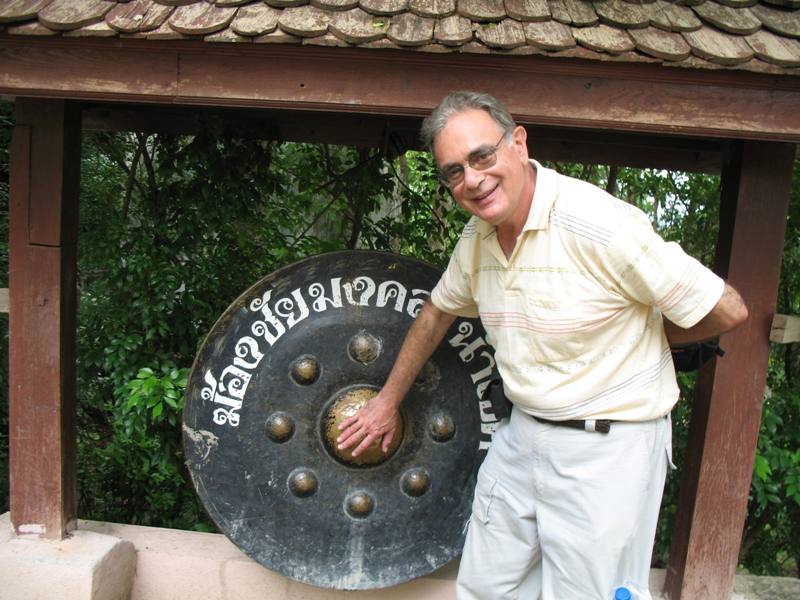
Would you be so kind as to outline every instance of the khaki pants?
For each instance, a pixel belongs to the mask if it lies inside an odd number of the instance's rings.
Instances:
[[[613,597],[614,588],[625,584],[636,600],[651,600],[647,582],[658,515],[671,449],[671,425],[668,417],[641,423],[612,423],[610,434],[603,434],[544,424],[515,409],[509,421],[499,425],[487,456],[479,472],[471,516],[457,582],[457,600],[605,600]]]

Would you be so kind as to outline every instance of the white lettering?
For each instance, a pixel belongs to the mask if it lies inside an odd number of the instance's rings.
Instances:
[[[414,288],[410,290],[394,279],[376,283],[370,276],[359,276],[343,284],[340,277],[331,278],[326,282],[315,281],[305,288],[298,288],[272,302],[272,287],[250,302],[249,310],[262,316],[250,323],[250,330],[254,336],[246,335],[236,341],[233,360],[222,370],[218,381],[209,370],[204,378],[207,385],[201,390],[202,398],[213,403],[213,423],[238,427],[240,420],[239,410],[242,406],[253,371],[260,363],[264,355],[261,339],[271,347],[290,329],[308,317],[311,310],[319,313],[344,307],[343,298],[352,306],[374,306],[378,308],[390,307],[415,319],[430,293],[429,290]],[[481,399],[490,381],[496,365],[487,343],[481,336],[475,336],[475,329],[472,323],[462,320],[457,325],[458,333],[448,340],[450,346],[457,351],[461,363],[468,364],[481,357],[484,362],[483,366],[474,365],[470,376],[478,401],[482,437],[479,441],[479,450],[488,449],[497,423],[496,417],[492,412],[490,403]]]

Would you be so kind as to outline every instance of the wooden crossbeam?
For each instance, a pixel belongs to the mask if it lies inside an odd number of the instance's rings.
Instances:
[[[781,314],[776,314],[773,319],[770,335],[770,341],[774,343],[784,344],[800,342],[800,316],[793,316]]]
[[[666,69],[661,65],[544,57],[461,53],[434,54],[411,51],[270,44],[219,44],[193,41],[82,38],[0,35],[0,95],[56,97],[87,101],[302,110],[424,118],[448,91],[462,89],[467,81],[480,91],[502,90],[504,103],[521,124],[724,139],[733,138],[796,143],[800,138],[800,113],[797,109],[800,78],[718,70]]]
[[[8,288],[0,288],[0,313],[9,313],[9,292]]]

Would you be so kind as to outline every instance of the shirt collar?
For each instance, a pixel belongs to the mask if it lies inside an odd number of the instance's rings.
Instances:
[[[549,224],[550,213],[557,196],[557,183],[555,173],[552,169],[544,168],[538,161],[531,159],[530,162],[537,174],[536,184],[530,210],[525,224],[522,231],[533,230],[539,230],[546,229]]]

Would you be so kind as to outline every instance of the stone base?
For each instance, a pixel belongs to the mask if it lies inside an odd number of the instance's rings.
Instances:
[[[77,530],[64,540],[41,539],[36,536],[15,536],[7,513],[0,517],[0,600],[51,600],[56,598],[74,600],[125,600],[129,598],[135,574],[137,557],[135,547],[130,541],[88,530]]]
[[[294,581],[263,567],[248,557],[223,535],[87,521],[79,521],[78,529],[127,539],[134,544],[138,553],[137,571],[130,600],[221,600],[225,599],[250,600],[396,600],[454,600],[457,560],[429,575],[404,584],[382,590],[362,591],[341,591],[318,588]]]
[[[68,540],[56,541],[18,537],[12,534],[8,514],[0,516],[0,600],[120,600],[126,598],[133,600],[358,600],[455,600],[455,579],[458,560],[425,577],[388,589],[367,591],[342,591],[322,589],[290,580],[259,565],[245,555],[223,535],[89,521],[79,521],[77,530]],[[800,580],[737,575],[730,600],[795,600],[800,598]],[[664,570],[652,570],[649,584],[655,600],[665,600],[661,594],[665,574]]]

